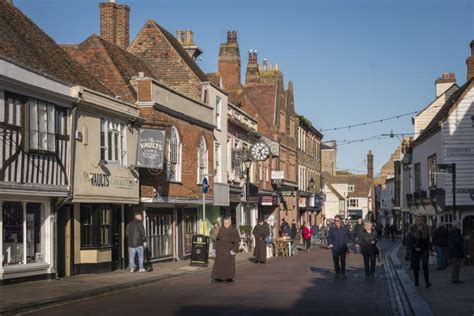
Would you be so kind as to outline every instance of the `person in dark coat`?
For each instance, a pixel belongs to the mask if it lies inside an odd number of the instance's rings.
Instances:
[[[143,224],[143,217],[141,212],[137,212],[134,214],[134,218],[126,227],[126,232],[129,254],[129,261],[130,271],[134,272],[136,268],[135,263],[135,257],[138,255],[139,272],[147,272],[144,268],[144,248],[146,245],[146,239],[145,232]]]
[[[438,270],[447,268],[448,261],[447,263],[448,255],[448,247],[449,239],[447,227],[443,224],[441,222],[435,230],[434,235],[432,241],[436,255],[437,263],[437,268]]]
[[[376,231],[378,236],[378,240],[381,240],[382,239],[383,225],[379,223],[377,223],[376,226]]]
[[[429,278],[429,271],[428,267],[430,252],[432,248],[430,240],[430,231],[428,226],[424,222],[423,216],[417,216],[414,224],[410,226],[409,235],[410,255],[411,253],[414,274],[415,280],[415,286],[419,286],[419,281],[420,261],[422,265],[426,288],[429,288],[431,285]]]
[[[311,227],[312,235],[311,244],[316,245],[319,237],[319,227],[315,222]]]
[[[295,219],[294,221],[293,219],[292,224],[290,229],[290,233],[289,235],[291,239],[291,249],[292,255],[296,255],[297,253],[297,244],[298,230]]]
[[[288,223],[286,222],[285,218],[283,218],[281,223],[279,233],[280,233],[280,237],[290,236],[290,227]]]
[[[258,223],[254,228],[252,233],[255,238],[255,243],[254,254],[257,265],[259,263],[266,263],[266,239],[270,234],[270,229],[268,224],[263,218],[259,218]]]
[[[329,230],[328,239],[328,248],[332,249],[332,253],[335,269],[335,277],[337,278],[346,279],[345,272],[346,255],[348,251],[348,245],[349,241],[355,242],[353,236],[345,225],[342,224],[340,215],[336,215],[334,219],[334,226]]]
[[[354,241],[355,240],[357,242],[364,229],[364,226],[362,218],[358,218],[356,226],[355,224],[352,232],[353,232]]]
[[[232,226],[231,218],[226,218],[223,225],[218,234],[216,240],[216,256],[211,277],[213,282],[233,282],[235,278],[235,255],[238,251],[239,247],[240,237],[236,228]]]
[[[359,243],[364,260],[364,264],[366,279],[372,278],[374,277],[376,260],[377,250],[377,236],[376,232],[372,228],[372,223],[368,221],[364,223],[364,227],[362,231],[359,236],[358,243]]]
[[[391,238],[393,242],[395,240],[398,230],[395,224],[392,224],[390,227]]]
[[[461,222],[456,220],[452,222],[453,228],[449,233],[448,244],[448,255],[452,262],[453,267],[452,268],[452,282],[459,284],[464,282],[460,280],[460,274],[461,262],[465,255],[465,250],[463,237],[461,233]]]

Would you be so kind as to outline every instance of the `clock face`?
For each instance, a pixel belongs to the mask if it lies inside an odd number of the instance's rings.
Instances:
[[[270,153],[270,149],[267,144],[266,144],[262,142],[256,142],[252,147],[251,152],[253,159],[258,160],[256,161],[261,161],[265,160],[269,157]]]

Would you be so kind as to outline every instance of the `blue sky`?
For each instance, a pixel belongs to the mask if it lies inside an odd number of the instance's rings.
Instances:
[[[199,63],[205,72],[216,71],[219,43],[225,40],[227,30],[237,30],[243,66],[247,65],[246,52],[250,49],[259,50],[259,63],[266,57],[272,64],[277,63],[284,72],[285,79],[294,81],[296,111],[309,118],[318,130],[378,119],[421,109],[434,98],[434,80],[444,72],[454,72],[460,84],[466,81],[466,59],[470,53],[469,44],[474,37],[474,0],[410,0],[344,0],[311,1],[281,0],[116,0],[131,6],[131,37],[133,38],[148,18],[152,18],[173,33],[178,29],[193,29],[195,42],[205,51]],[[16,5],[59,43],[78,43],[93,33],[99,33],[99,9],[97,0],[13,0]],[[376,172],[385,163],[400,141],[395,138],[339,146],[338,167],[366,171],[365,161],[368,150],[373,150]],[[324,133],[324,140],[347,140],[364,138],[389,132],[402,133],[412,132],[411,117],[363,127]]]

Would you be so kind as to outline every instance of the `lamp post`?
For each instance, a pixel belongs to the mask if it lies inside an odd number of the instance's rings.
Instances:
[[[245,209],[246,222],[249,214],[249,210],[250,184],[250,170],[252,163],[251,157],[247,156],[244,162],[244,163],[246,170],[246,190]],[[245,223],[248,224],[250,223]]]
[[[315,182],[312,176],[309,182],[308,188],[308,192],[309,191],[311,192],[311,196],[313,199],[313,204],[314,202],[315,197],[314,190]],[[314,222],[316,222],[316,216],[314,216]],[[310,223],[312,226],[311,220],[310,218]],[[312,213],[315,213],[314,209]]]

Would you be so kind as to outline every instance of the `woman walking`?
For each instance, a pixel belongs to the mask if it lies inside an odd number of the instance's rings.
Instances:
[[[420,261],[422,266],[426,289],[433,285],[430,283],[428,265],[431,248],[429,228],[424,222],[423,217],[417,216],[414,224],[410,226],[409,237],[410,253],[412,257],[414,275],[415,279],[415,286],[419,286],[419,281]]]
[[[372,278],[374,277],[376,261],[377,249],[377,233],[373,228],[373,224],[368,221],[364,222],[364,226],[363,230],[359,234],[359,238],[358,242],[361,248],[361,252],[364,260],[365,276],[366,279]]]
[[[311,244],[312,235],[312,231],[311,227],[309,223],[305,222],[303,228],[303,238],[306,251],[309,251]]]

